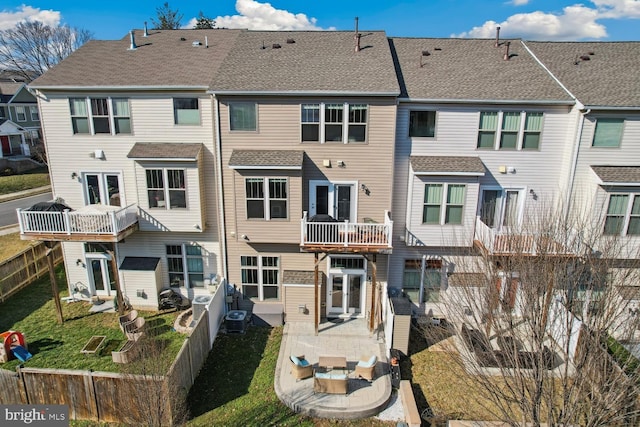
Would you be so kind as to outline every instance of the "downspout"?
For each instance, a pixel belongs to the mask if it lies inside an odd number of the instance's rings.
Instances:
[[[222,159],[221,150],[220,112],[219,100],[213,94],[215,102],[215,111],[214,115],[215,119],[215,149],[217,160],[217,173],[219,208],[220,228],[219,233],[222,252],[222,265],[224,277],[228,280],[229,274],[228,275],[227,258],[228,256],[226,238],[226,230],[225,211],[223,187]]]
[[[420,281],[419,296],[419,300],[418,304],[419,306],[422,304],[424,292],[424,280],[426,264],[426,254],[422,254],[421,269]]]
[[[570,173],[568,179],[568,185],[565,203],[566,208],[565,217],[565,221],[568,221],[574,184],[575,182],[575,175],[577,167],[577,163],[579,155],[581,138],[582,138],[582,133],[585,117],[587,115],[591,112],[591,109],[580,109],[580,117],[577,124],[575,143],[570,168]]]

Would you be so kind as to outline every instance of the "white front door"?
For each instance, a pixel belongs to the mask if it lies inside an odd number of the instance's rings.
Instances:
[[[86,256],[86,263],[89,282],[92,295],[102,295],[106,296],[115,295],[116,290],[114,278],[115,276],[110,259],[106,254],[91,253]]]
[[[85,199],[87,205],[98,204],[117,206],[123,206],[123,202],[121,194],[121,175],[117,173],[83,173]]]
[[[356,194],[357,183],[352,182],[338,183],[334,183],[327,181],[310,181],[309,204],[309,216],[320,215],[328,215],[341,222],[346,220],[354,223],[356,215]]]
[[[340,273],[330,274],[330,285],[327,298],[327,315],[330,317],[350,316],[348,317],[358,317],[363,313],[365,290],[365,278],[364,274],[358,273],[350,273],[342,274]]]
[[[491,228],[500,229],[519,226],[522,210],[523,195],[524,190],[520,189],[484,188],[481,191],[480,204],[478,214],[482,222]]]

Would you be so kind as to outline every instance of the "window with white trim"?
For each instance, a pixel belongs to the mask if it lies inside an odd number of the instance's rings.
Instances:
[[[247,219],[264,219],[268,220],[277,219],[284,219],[288,218],[288,210],[287,206],[288,200],[288,180],[285,178],[269,178],[253,177],[245,179],[245,189],[246,199]]]
[[[339,142],[343,143],[366,142],[367,135],[368,115],[368,104],[332,103],[311,103],[301,105],[301,138],[302,142]]]
[[[109,134],[113,135],[120,134],[131,134],[131,123],[129,101],[127,98],[69,98],[73,134]]]
[[[422,259],[406,259],[403,274],[403,292],[412,302],[418,304],[424,302],[439,302],[440,298],[442,271],[442,260],[434,259],[425,260],[425,265],[424,276],[422,273]],[[420,293],[422,289],[422,299],[420,302]],[[424,279],[421,285],[421,278]]]
[[[620,118],[597,118],[596,121],[592,145],[594,147],[616,148],[620,146],[624,125],[624,119]]]
[[[39,110],[37,106],[30,106],[29,108],[31,119],[31,121],[40,121],[39,112]]]
[[[462,224],[465,196],[466,188],[466,184],[451,184],[427,183],[425,186],[423,206],[423,224],[432,225],[446,225],[444,224],[458,225]]]
[[[478,135],[477,148],[482,149],[513,150],[538,150],[539,148],[543,122],[543,112],[525,112],[482,111],[480,115],[478,130]]]
[[[230,131],[257,131],[257,105],[253,102],[235,102],[229,104],[229,113]]]
[[[203,251],[201,246],[192,244],[180,244],[176,245],[166,245],[167,266],[170,286],[173,287],[199,288],[204,287],[204,270]]]
[[[609,199],[604,228],[604,234],[609,235],[640,235],[640,195],[634,194],[610,194]]]
[[[199,102],[198,98],[173,98],[174,118],[174,123],[177,125],[200,125],[200,117]]]
[[[186,188],[185,171],[181,169],[146,169],[146,178],[149,208],[176,209],[187,207],[186,200]]]
[[[16,120],[18,122],[23,122],[27,120],[26,111],[25,107],[23,106],[15,106]]]
[[[279,280],[280,276],[279,257],[273,256],[241,256],[241,273],[242,291],[245,298],[253,298],[261,301],[266,300],[279,300]]]

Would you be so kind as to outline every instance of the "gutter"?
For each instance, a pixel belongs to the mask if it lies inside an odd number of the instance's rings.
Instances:
[[[140,91],[163,91],[167,90],[198,91],[205,91],[209,89],[209,86],[186,86],[178,85],[156,86],[145,86],[141,85],[127,86],[86,86],[78,87],[80,86],[57,85],[53,86],[49,85],[29,85],[28,87],[32,89],[39,90],[64,91],[100,91],[104,90],[115,91],[127,91],[131,90]]]
[[[492,99],[494,100],[486,99],[467,99],[463,98],[457,99],[448,99],[414,98],[406,97],[408,98],[398,98],[398,103],[432,103],[449,104],[462,103],[485,104],[493,104],[524,105],[528,104],[537,105],[575,105],[575,100],[549,100],[545,101],[541,100],[504,100]]]
[[[370,92],[366,93],[353,91],[336,91],[322,90],[312,91],[314,90],[289,91],[285,90],[281,91],[276,91],[228,90],[210,90],[206,92],[215,96],[218,95],[234,95],[257,96],[316,96],[320,95],[329,96],[343,96],[366,97],[396,97],[400,94],[398,91],[390,92]]]

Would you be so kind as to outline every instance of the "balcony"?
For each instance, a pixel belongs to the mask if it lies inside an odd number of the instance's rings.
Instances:
[[[393,222],[389,216],[389,212],[385,211],[383,224],[371,222],[357,223],[346,221],[342,222],[332,221],[323,222],[308,218],[308,213],[304,211],[301,223],[301,240],[300,245],[302,250],[308,252],[353,253],[392,253],[392,240]]]
[[[136,205],[130,205],[123,208],[115,206],[95,205],[89,205],[78,210],[50,211],[30,211],[26,209],[17,209],[21,238],[25,240],[74,241],[117,242],[130,235],[138,229],[138,209]]]
[[[491,228],[481,220],[478,215],[476,222],[474,245],[478,247],[486,254],[499,256],[516,255],[534,256],[538,255],[569,256],[578,255],[584,246],[579,238],[578,234],[571,230],[567,232],[547,233],[543,232],[537,233],[526,231],[519,231]]]

